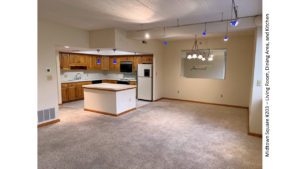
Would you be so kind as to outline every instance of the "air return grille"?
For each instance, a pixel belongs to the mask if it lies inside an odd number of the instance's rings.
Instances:
[[[38,111],[38,123],[45,122],[43,121],[48,121],[52,119],[55,119],[55,108],[49,108],[51,109],[47,109]]]

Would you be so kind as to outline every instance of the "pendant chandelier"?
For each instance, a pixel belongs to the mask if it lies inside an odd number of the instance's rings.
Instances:
[[[210,61],[214,60],[213,59],[213,55],[210,55],[210,49],[207,49],[199,50],[197,42],[197,35],[195,35],[195,41],[192,47],[192,48],[191,52],[188,52],[187,55],[187,59],[201,59],[203,61],[207,60],[206,59],[207,57],[208,61]]]

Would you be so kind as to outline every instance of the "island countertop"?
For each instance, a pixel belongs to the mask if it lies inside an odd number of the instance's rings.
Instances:
[[[124,90],[128,89],[132,89],[136,88],[136,85],[131,85],[117,84],[105,83],[102,83],[98,84],[93,84],[85,85],[81,86],[84,88],[91,89],[101,90],[116,91]]]

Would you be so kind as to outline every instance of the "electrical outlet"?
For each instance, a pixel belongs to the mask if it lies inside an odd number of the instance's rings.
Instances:
[[[157,71],[156,74],[157,76]]]
[[[178,92],[179,94],[179,91]]]
[[[48,75],[47,77],[47,81],[51,81],[52,79],[52,75]]]
[[[224,95],[221,95],[221,99],[223,96]]]
[[[64,78],[67,78],[67,74],[66,75],[65,73]]]
[[[88,78],[88,73],[87,76]]]

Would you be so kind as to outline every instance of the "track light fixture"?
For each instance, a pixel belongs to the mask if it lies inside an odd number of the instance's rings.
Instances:
[[[201,34],[206,35],[206,22],[205,24],[205,31]]]
[[[238,6],[236,6],[234,0],[232,0],[232,4],[231,15],[231,25],[236,26],[237,26],[239,22],[237,10]],[[236,19],[232,19],[232,12],[234,12],[235,16]]]
[[[236,26],[238,25],[238,20],[233,20],[232,22],[231,20],[231,25]]]
[[[164,28],[164,45],[167,45],[167,41],[165,39],[165,26]]]
[[[114,56],[113,64],[116,64],[116,58]],[[115,56],[115,53],[116,49],[113,49],[114,53]]]
[[[149,38],[149,35],[147,31],[145,37],[148,38]]]
[[[228,41],[228,36],[227,38],[228,30],[228,19],[227,21],[226,34],[225,39],[224,37],[224,41]]]

